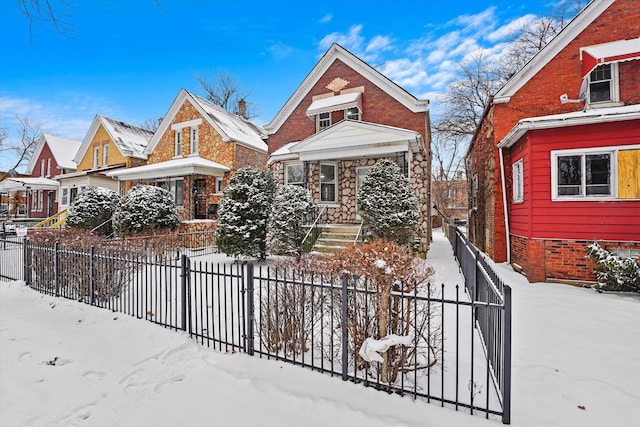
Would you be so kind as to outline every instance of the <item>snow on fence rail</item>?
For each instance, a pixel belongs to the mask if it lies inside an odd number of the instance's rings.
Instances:
[[[21,261],[25,283],[38,291],[83,302],[150,321],[175,330],[184,330],[200,343],[221,351],[240,351],[263,358],[281,360],[380,390],[483,414],[501,416],[504,423],[509,423],[510,352],[506,348],[510,343],[510,298],[507,287],[499,283],[485,289],[504,289],[506,294],[497,296],[479,287],[447,288],[443,285],[407,286],[412,292],[395,292],[382,296],[380,290],[366,279],[347,275],[331,278],[309,272],[296,273],[248,264],[220,264],[194,261],[184,254],[179,257],[149,257],[125,251],[93,250],[87,252],[67,250],[59,245],[44,247],[24,243],[9,250],[16,262]],[[379,342],[394,337],[407,345],[392,345],[380,353],[383,362],[367,361],[360,353],[367,338]],[[379,336],[381,317],[385,317],[387,336]],[[386,301],[387,316],[380,316],[379,308],[382,300]]]

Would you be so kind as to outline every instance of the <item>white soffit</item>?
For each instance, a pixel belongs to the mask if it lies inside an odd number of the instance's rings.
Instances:
[[[195,156],[175,159],[163,162],[109,172],[107,176],[114,177],[121,181],[137,180],[156,179],[161,178],[186,176],[195,174],[213,176],[222,176],[231,169],[223,165],[201,157]]]

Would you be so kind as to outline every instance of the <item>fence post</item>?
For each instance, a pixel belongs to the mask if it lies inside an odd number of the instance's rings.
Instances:
[[[91,305],[95,305],[95,246],[91,244],[90,251],[90,282],[89,286],[90,296],[90,301]]]
[[[29,272],[30,270],[30,253],[29,242],[27,238],[22,240],[23,248],[23,278],[27,286],[31,287],[31,280]]]
[[[254,265],[251,263],[247,264],[246,285],[246,310],[247,314],[246,321],[247,322],[246,329],[247,333],[246,342],[246,353],[252,356],[254,355],[254,321],[255,317],[254,306]]]
[[[512,301],[511,288],[505,284],[504,289],[504,312],[505,316],[504,331],[504,341],[503,356],[504,366],[503,379],[504,383],[503,388],[503,413],[502,420],[503,424],[510,424],[511,400],[511,345],[512,331],[511,327],[512,323]]]
[[[342,297],[341,318],[342,344],[342,380],[347,382],[348,378],[348,333],[347,322],[348,294],[347,290],[348,280],[348,275],[343,273],[342,280],[342,288],[341,293]]]
[[[189,268],[189,259],[185,254],[181,254],[181,315],[182,331],[188,331],[191,336],[191,332],[190,315],[189,318],[189,327],[187,327],[187,315],[188,303],[187,298],[188,294]]]
[[[59,284],[59,252],[58,254],[59,248],[59,243],[57,240],[54,244],[54,272],[55,292],[55,296],[59,298],[59,293],[60,289]]]

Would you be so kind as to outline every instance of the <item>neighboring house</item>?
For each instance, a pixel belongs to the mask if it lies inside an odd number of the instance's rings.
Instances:
[[[592,2],[494,96],[486,111],[466,157],[467,173],[471,185],[469,231],[470,240],[497,262],[507,261],[523,271],[531,282],[550,280],[569,281],[594,281],[593,264],[585,258],[585,247],[594,240],[626,256],[640,251],[640,33],[640,3],[635,0],[603,0]]]
[[[107,175],[107,172],[144,165],[147,159],[144,150],[152,136],[153,132],[130,124],[108,118],[97,114],[74,158],[77,165],[77,172],[57,177],[60,184],[59,204],[61,209],[67,207],[81,191],[89,187],[103,187],[116,191],[120,190],[118,181],[114,178]]]
[[[13,169],[8,172],[0,172],[0,219],[22,218],[26,218],[27,215],[26,190],[23,179],[34,180],[27,175],[18,173]]]
[[[250,166],[264,171],[267,158],[267,146],[263,139],[266,137],[264,130],[248,121],[245,117],[233,114],[182,88],[143,153],[148,156],[147,165],[108,173],[108,177],[114,177],[123,182],[152,184],[160,186],[170,191],[179,209],[182,220],[203,219],[217,219],[217,209],[223,190],[232,174],[241,167]]]
[[[63,138],[43,133],[27,167],[26,173],[35,178],[43,178],[49,180],[51,185],[55,185],[56,189],[32,189],[28,195],[28,210],[30,218],[46,218],[58,212],[59,194],[59,177],[76,171],[76,165],[73,160],[81,145],[81,141]]]
[[[430,141],[428,101],[418,99],[339,45],[333,44],[323,56],[273,119],[265,128],[268,133],[269,157],[268,164],[279,184],[304,186],[310,190],[316,203],[327,208],[329,222],[333,224],[361,224],[356,201],[359,184],[371,166],[381,159],[386,158],[396,162],[409,179],[421,208],[418,233],[421,252],[426,253],[431,236],[430,217]]]
[[[438,211],[432,213],[432,227],[438,227],[443,226],[442,215],[446,216],[450,223],[458,225],[462,225],[466,224],[468,217],[468,182],[464,176],[462,171],[457,171],[453,179],[447,179],[443,177],[436,179],[432,182],[432,195],[433,205],[437,206]]]

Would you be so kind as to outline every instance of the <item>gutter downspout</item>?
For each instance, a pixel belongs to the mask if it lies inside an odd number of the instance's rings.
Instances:
[[[503,147],[500,147],[499,150],[500,166],[501,178],[502,191],[503,207],[505,224],[506,236],[507,263],[511,263],[510,237],[508,210],[506,190],[505,181],[505,171],[504,164]]]

